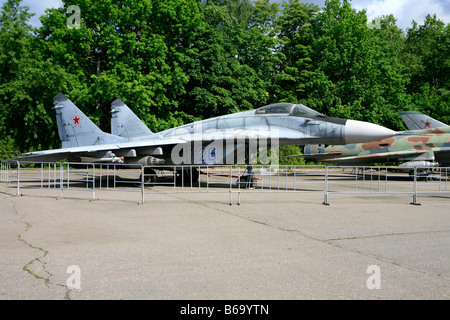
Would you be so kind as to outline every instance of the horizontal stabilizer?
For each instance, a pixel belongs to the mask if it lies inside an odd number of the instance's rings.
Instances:
[[[83,154],[104,151],[110,151],[132,149],[146,148],[154,146],[158,147],[168,145],[184,144],[186,141],[178,139],[150,139],[138,141],[124,142],[105,144],[74,147],[57,149],[25,153],[21,155],[24,156],[13,160],[31,160],[42,159],[40,157],[46,161],[56,161],[47,159],[54,159],[61,160],[73,155],[77,156]]]

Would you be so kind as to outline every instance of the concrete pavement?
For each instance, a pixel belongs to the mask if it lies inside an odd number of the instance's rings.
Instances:
[[[450,197],[424,196],[420,198],[421,206],[409,205],[409,196],[357,195],[348,194],[330,195],[330,206],[321,205],[323,194],[244,194],[241,205],[228,205],[229,195],[217,193],[179,194],[146,194],[146,204],[138,204],[140,195],[115,191],[97,191],[97,201],[89,201],[86,196],[71,192],[70,197],[58,200],[54,190],[25,190],[23,196],[15,196],[15,189],[0,183],[0,299],[69,299],[73,300],[92,299],[304,299],[450,299]]]

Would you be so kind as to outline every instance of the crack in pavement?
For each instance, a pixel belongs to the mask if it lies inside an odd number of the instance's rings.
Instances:
[[[363,239],[376,238],[396,236],[410,235],[415,234],[419,234],[442,233],[449,232],[450,230],[434,230],[430,231],[421,231],[411,232],[397,233],[381,234],[365,236],[351,237],[323,240],[327,243],[341,249],[353,252],[369,257],[377,259],[408,270],[424,274],[431,275],[447,280],[450,280],[450,277],[443,275],[439,273],[435,273],[420,269],[405,265],[398,262],[375,255],[371,254],[355,249],[351,249],[338,244],[339,241],[352,240]]]
[[[50,252],[42,248],[34,245],[30,243],[23,238],[23,234],[27,233],[33,226],[31,223],[22,221],[25,217],[17,211],[16,203],[13,201],[11,201],[14,214],[19,218],[15,221],[18,223],[25,224],[25,228],[24,231],[18,234],[18,240],[30,248],[36,250],[40,254],[34,258],[24,265],[22,269],[26,272],[31,275],[35,278],[39,280],[43,280],[47,288],[50,288],[51,285],[61,287],[65,289],[65,293],[64,300],[70,300],[70,290],[67,286],[52,282],[50,279],[52,275],[46,268],[47,263],[43,260],[48,254]],[[45,275],[40,275],[36,272],[31,269],[34,264],[39,264]]]
[[[450,278],[439,273],[434,273],[412,267],[375,255],[355,249],[349,248],[339,244],[338,241],[343,240],[351,240],[369,238],[373,238],[385,236],[394,236],[414,234],[423,234],[443,232],[449,232],[450,230],[426,231],[421,231],[405,233],[399,233],[383,234],[364,236],[333,239],[322,239],[314,237],[302,231],[295,229],[289,229],[271,224],[234,213],[224,209],[212,207],[205,203],[199,201],[195,201],[190,199],[186,199],[172,195],[172,197],[199,205],[233,216],[271,228],[286,232],[296,233],[307,239],[327,244],[348,252],[352,252],[397,266],[408,270],[437,277],[446,280],[450,280]]]
[[[31,260],[26,264],[24,265],[22,269],[30,274],[36,278],[42,280],[44,280],[47,287],[49,282],[50,273],[46,271],[45,266],[46,263],[41,260],[42,259],[46,257],[48,253],[49,252],[39,247],[37,247],[27,242],[27,241],[22,238],[22,234],[18,234],[18,240],[22,242],[29,247],[36,250],[41,251],[42,255]],[[47,277],[41,276],[35,273],[31,270],[31,266],[36,262],[37,262],[41,264],[42,269],[46,274],[47,272]],[[26,233],[32,226],[31,224],[27,222],[22,222],[26,225],[24,233],[25,232]],[[16,211],[14,205],[14,210]]]
[[[425,231],[405,232],[401,233],[401,232],[397,233],[377,234],[365,236],[360,236],[341,238],[336,238],[324,240],[322,240],[328,242],[335,241],[352,240],[359,239],[378,238],[376,237],[393,236],[409,235],[418,234],[425,234],[434,233],[449,232],[450,230],[445,229],[443,230],[435,230]]]

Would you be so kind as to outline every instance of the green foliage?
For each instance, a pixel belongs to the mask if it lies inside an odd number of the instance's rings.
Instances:
[[[72,13],[66,11],[73,1],[63,0],[63,8],[49,9],[40,18],[43,26],[35,31],[28,23],[31,15],[19,0],[8,0],[3,5],[0,18],[0,148],[4,151],[26,151],[59,147],[52,98],[61,90],[106,132],[110,126],[110,102],[119,97],[155,132],[197,120],[254,108],[270,103],[286,101],[302,103],[328,115],[369,121],[398,130],[404,129],[398,111],[417,110],[449,124],[450,92],[450,26],[430,14],[422,24],[415,22],[405,32],[398,28],[394,15],[379,17],[376,26],[368,27],[366,12],[354,10],[349,0],[327,0],[323,8],[297,0],[283,1],[282,5],[266,0],[78,0],[76,4],[80,9],[81,21],[80,28],[69,28],[67,23]],[[303,158],[285,158],[280,154],[280,163],[303,164]],[[281,147],[282,155],[300,153],[300,147]]]
[[[69,29],[66,24],[69,15],[65,12],[72,2],[64,1],[64,8],[50,10],[41,20],[43,25],[39,32],[39,36],[45,43],[45,55],[52,57],[70,73],[76,76],[77,80],[72,91],[67,94],[75,103],[80,105],[86,113],[92,115],[104,130],[109,128],[109,111],[111,101],[119,97],[128,104],[138,116],[148,123],[152,130],[161,130],[179,121],[174,117],[176,113],[184,114],[184,110],[178,110],[180,98],[186,93],[185,86],[189,79],[187,71],[190,66],[195,63],[196,50],[192,48],[194,39],[202,26],[202,19],[196,0],[182,1],[139,1],[131,0],[121,1],[105,0],[99,1],[83,0],[77,2],[81,12],[82,18],[80,29]]]
[[[367,18],[364,11],[359,12],[352,8],[348,1],[327,1],[324,10],[320,12],[318,7],[292,0],[285,7],[281,23],[281,30],[285,43],[282,49],[286,57],[286,64],[280,77],[281,83],[280,87],[289,88],[283,97],[284,100],[299,101],[323,113],[333,116],[364,120],[396,128],[400,121],[397,113],[403,102],[406,80],[402,75],[402,66],[398,61],[397,46],[402,46],[401,32],[396,26],[392,16],[381,18],[382,29],[370,29],[367,25]],[[393,119],[397,120],[393,125]]]
[[[410,95],[410,109],[412,109],[429,115],[440,120],[445,123],[449,123],[450,117],[449,113],[450,109],[450,80],[449,76],[450,72],[450,24],[446,25],[435,16],[428,15],[425,19],[423,26],[414,21],[412,28],[408,29],[405,41],[405,45],[402,53],[404,58],[405,72],[408,77],[409,81],[406,92]]]
[[[0,77],[0,135],[3,142],[2,150],[12,151],[11,146],[21,151],[48,148],[58,144],[56,137],[56,126],[54,122],[53,97],[55,92],[68,89],[70,82],[70,75],[61,67],[54,64],[51,58],[45,59],[42,55],[39,40],[32,34],[33,30],[26,22],[31,16],[27,7],[20,7],[20,0],[9,0],[3,5],[0,21],[0,67],[2,71]]]
[[[284,146],[280,146],[279,151],[279,164],[282,165],[305,165],[306,163],[303,157],[288,157],[286,156],[294,155],[298,155],[303,154],[303,152],[302,147],[294,145],[288,145]]]

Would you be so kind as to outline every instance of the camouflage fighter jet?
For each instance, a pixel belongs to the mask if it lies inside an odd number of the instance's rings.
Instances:
[[[431,129],[419,130],[415,130],[400,132],[397,136],[367,143],[350,144],[337,146],[333,145],[328,146],[322,145],[306,145],[305,150],[303,155],[294,155],[303,157],[307,160],[355,166],[362,165],[370,165],[376,163],[386,163],[390,162],[399,163],[398,168],[409,169],[413,169],[416,167],[424,167],[445,166],[450,165],[450,127],[443,123],[431,118],[416,112],[409,112],[400,114],[409,128],[414,128],[425,125]]]

